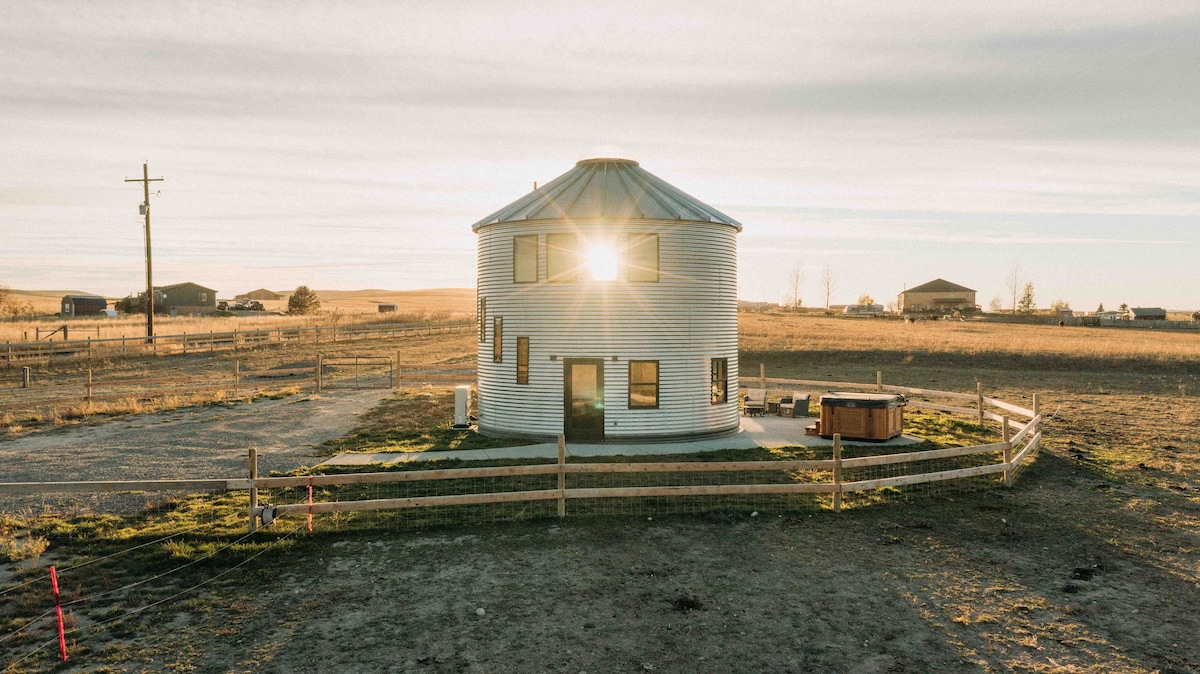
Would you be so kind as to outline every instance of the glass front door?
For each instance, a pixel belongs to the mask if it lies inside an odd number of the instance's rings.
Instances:
[[[566,441],[595,443],[604,441],[604,404],[603,359],[564,359],[564,433]]]

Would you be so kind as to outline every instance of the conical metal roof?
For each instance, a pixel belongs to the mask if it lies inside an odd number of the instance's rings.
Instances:
[[[474,231],[485,226],[499,223],[554,219],[656,219],[722,223],[742,230],[742,225],[723,213],[676,188],[640,167],[637,161],[617,158],[580,159],[573,169],[472,225]]]

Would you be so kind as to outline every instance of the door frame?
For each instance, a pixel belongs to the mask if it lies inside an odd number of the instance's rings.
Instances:
[[[604,364],[604,358],[580,357],[580,358],[563,358],[563,434],[567,441],[580,441],[573,438],[572,389],[571,383],[573,367],[578,364],[585,365],[595,365],[597,369],[596,396],[595,400],[599,402],[599,413],[600,421],[598,438],[587,438],[584,442],[603,442],[605,438],[605,422],[604,403],[605,399]]]

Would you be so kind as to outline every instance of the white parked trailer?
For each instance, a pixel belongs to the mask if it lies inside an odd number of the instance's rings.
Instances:
[[[736,221],[653,176],[630,159],[584,159],[565,174],[473,225],[478,237],[478,431],[488,435],[550,439],[561,433],[574,442],[637,441],[690,438],[734,432],[738,429],[737,292]]]

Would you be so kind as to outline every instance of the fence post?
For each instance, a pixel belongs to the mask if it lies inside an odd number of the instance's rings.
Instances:
[[[565,518],[565,438],[561,433],[558,437],[557,447],[558,467],[557,475],[558,495],[557,513],[559,518]]]
[[[235,367],[234,388],[235,398],[239,395],[240,389],[240,361],[235,359]]]
[[[238,331],[236,327],[233,333],[233,349],[236,355],[238,349]]]
[[[93,391],[92,374],[92,370],[88,368],[87,372],[86,391],[86,399],[88,403],[92,402]]]
[[[316,389],[318,393],[322,392],[323,382],[322,374],[323,368],[323,354],[319,353],[317,354],[316,375]]]
[[[760,388],[766,390],[765,364],[760,362],[760,377],[759,375],[760,383]]]
[[[210,331],[210,354],[214,352],[215,345],[214,344],[214,336],[212,331]]]
[[[400,380],[400,363],[401,351],[397,349],[394,365],[395,388],[397,392],[401,389]]]
[[[184,331],[182,339],[183,350],[183,354],[186,355],[188,351],[188,344],[187,333]]]
[[[126,336],[122,334],[121,341],[121,347],[122,355],[126,355]]]
[[[883,391],[882,372],[877,370],[876,375],[876,384],[878,393]]]
[[[981,427],[984,425],[985,418],[984,417],[984,404],[981,381],[977,381],[977,394],[978,416],[978,422]]]
[[[835,488],[833,496],[833,509],[835,513],[840,513],[842,504],[842,451],[840,434],[834,434],[833,439],[833,458],[834,462],[833,475],[833,480]]]
[[[257,528],[256,511],[258,507],[258,491],[253,481],[258,478],[258,457],[256,447],[250,447],[248,457],[248,467],[249,477],[252,482],[249,491],[249,533],[254,533]]]
[[[1004,445],[1003,452],[1003,459],[1005,466],[1003,473],[1003,485],[1006,487],[1011,487],[1012,477],[1011,455],[1012,451],[1010,420],[1008,416],[1004,416],[1002,420],[1002,437]]]
[[[31,382],[31,368],[28,366],[24,366],[21,368],[22,372],[22,388],[26,389],[30,388]]]
[[[1033,405],[1033,413],[1035,418],[1041,414],[1040,409],[1040,401],[1039,394],[1034,393],[1032,407]]]

